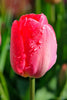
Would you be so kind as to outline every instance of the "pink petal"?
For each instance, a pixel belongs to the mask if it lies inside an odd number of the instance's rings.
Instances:
[[[40,59],[39,56],[40,51],[39,53],[40,44],[40,42],[39,44],[41,37],[42,39],[42,31],[41,33],[42,28],[41,30],[42,27],[39,22],[33,19],[29,18],[30,19],[23,20],[21,24],[20,22],[20,28],[22,35],[24,43],[24,49],[26,56],[26,62],[25,60],[26,63],[25,68],[25,72],[29,74],[31,76],[35,73],[37,68],[38,62],[38,60]],[[24,24],[25,23],[27,24]]]
[[[44,44],[43,43],[42,52],[41,52],[41,60],[40,60],[40,64],[39,67],[38,67],[39,69],[37,70],[37,73],[34,75],[34,77],[38,78],[42,76],[53,66],[55,63],[56,62],[56,58],[57,58],[56,52],[57,52],[57,42],[56,41],[55,33],[53,29],[49,24],[48,25],[44,25],[43,29],[44,29],[44,34],[43,37],[44,37]],[[43,60],[41,61],[41,60]],[[42,63],[41,63],[42,62]]]
[[[43,14],[35,14],[31,13],[33,14],[29,14],[21,16],[20,21],[25,19],[26,17],[29,18],[35,19],[37,21],[41,23],[39,24],[45,25],[43,24],[48,24],[48,22],[47,17]]]
[[[23,74],[23,70],[25,65],[25,60],[24,47],[22,37],[20,33],[19,32],[19,22],[15,20],[12,25],[11,34],[11,41],[10,52],[10,56],[11,64],[14,70],[17,74]]]

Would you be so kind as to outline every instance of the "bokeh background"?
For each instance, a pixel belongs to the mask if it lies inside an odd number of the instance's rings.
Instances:
[[[11,67],[10,60],[10,46],[11,28],[12,23],[16,18],[17,20],[21,17],[19,16],[30,13],[37,13],[35,14],[44,13],[47,17],[49,22],[53,27],[56,33],[58,47],[57,56],[57,60],[56,64],[52,67],[52,69],[47,72],[42,78],[38,79],[36,79],[36,91],[35,100],[67,100],[67,0],[0,0],[0,100],[30,100],[29,95],[29,78],[24,78],[14,73],[14,72]]]

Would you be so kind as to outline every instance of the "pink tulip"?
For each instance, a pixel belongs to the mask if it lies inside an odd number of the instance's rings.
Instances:
[[[15,20],[12,25],[11,34],[11,39],[10,54],[10,58],[12,67],[15,72],[20,75],[26,77],[32,77],[39,78],[43,76],[51,67],[55,64],[57,56],[56,54],[57,50],[57,45],[55,33],[51,25],[49,25],[46,17],[44,14],[30,14],[22,16],[21,17],[19,21]]]

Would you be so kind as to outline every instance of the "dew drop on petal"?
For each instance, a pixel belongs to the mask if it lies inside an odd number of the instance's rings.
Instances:
[[[34,48],[34,51],[37,51],[37,48]]]
[[[17,57],[18,59],[22,57],[20,56]]]
[[[26,54],[23,54],[23,58],[25,59],[26,58]]]
[[[40,39],[39,41],[40,45],[42,42]]]
[[[31,44],[31,48],[34,48],[33,44],[32,46]]]

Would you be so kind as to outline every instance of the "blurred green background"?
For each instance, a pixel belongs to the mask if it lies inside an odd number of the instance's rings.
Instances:
[[[57,60],[56,64],[52,67],[52,69],[47,72],[42,78],[38,79],[36,79],[36,91],[35,100],[67,100],[67,0],[0,0],[0,36],[1,40],[0,45],[0,100],[29,100],[29,78],[24,78],[14,73],[14,72],[11,67],[10,60],[10,45],[11,27],[12,23],[15,19],[19,19],[21,15],[29,13],[34,13],[38,14],[39,13],[43,13],[47,16],[49,23],[53,26],[56,33],[58,47],[57,56]]]

